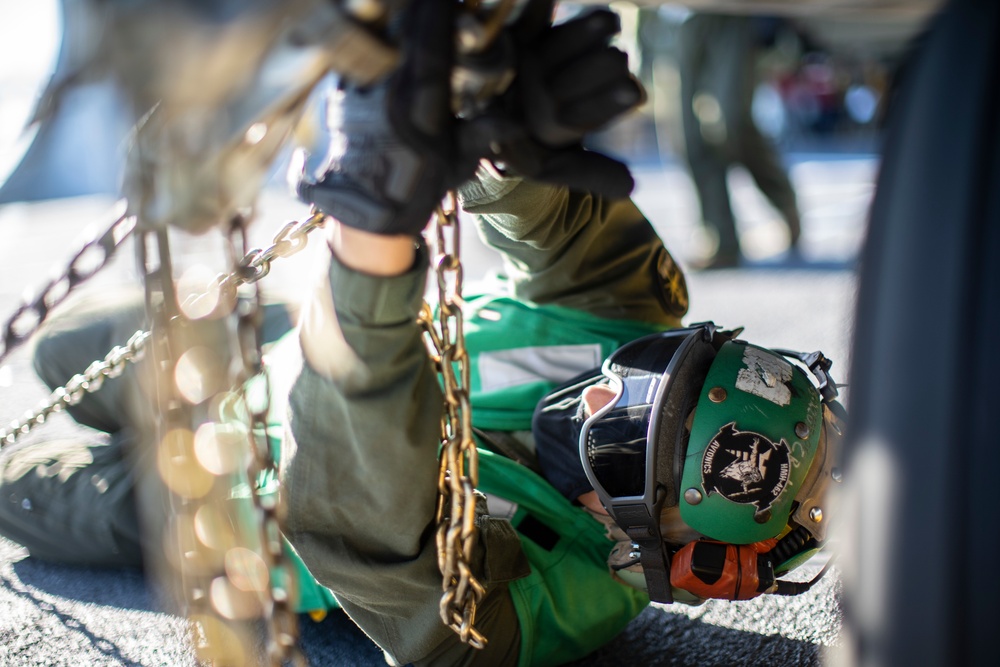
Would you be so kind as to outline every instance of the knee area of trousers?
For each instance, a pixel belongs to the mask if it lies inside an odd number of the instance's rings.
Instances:
[[[71,376],[61,369],[59,362],[60,352],[65,346],[64,336],[58,333],[43,329],[36,336],[32,343],[30,352],[32,365],[39,378],[48,385],[52,387],[64,384]]]

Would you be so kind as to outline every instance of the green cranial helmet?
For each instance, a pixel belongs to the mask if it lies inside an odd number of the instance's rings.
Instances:
[[[838,446],[843,410],[836,400],[837,390],[828,373],[830,362],[820,353],[805,354],[763,348],[735,338],[739,332],[723,332],[710,322],[641,338],[622,347],[609,357],[602,369],[617,398],[585,420],[579,446],[585,471],[607,511],[635,544],[629,569],[642,571],[646,588],[655,601],[696,600],[712,597],[743,599],[765,592],[789,592],[776,577],[807,559],[825,540],[829,514],[824,502]]]

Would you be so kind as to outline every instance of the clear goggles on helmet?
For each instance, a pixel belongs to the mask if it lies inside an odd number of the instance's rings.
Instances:
[[[580,455],[584,470],[599,499],[614,520],[640,548],[640,556],[650,596],[655,601],[670,602],[669,563],[660,537],[659,516],[665,501],[676,504],[676,487],[679,477],[679,462],[683,456],[680,434],[689,407],[693,407],[708,367],[718,347],[715,324],[705,323],[686,328],[667,331],[637,339],[616,350],[603,364],[602,372],[608,379],[616,397],[585,419],[580,436]]]

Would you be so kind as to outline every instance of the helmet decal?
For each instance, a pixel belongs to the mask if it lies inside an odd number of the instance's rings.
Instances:
[[[721,428],[708,444],[702,460],[702,485],[708,496],[715,492],[734,503],[755,505],[757,516],[767,511],[788,485],[790,469],[790,456],[788,444],[782,439],[776,443],[759,433],[737,430],[733,421]]]
[[[789,385],[792,379],[792,365],[788,362],[773,354],[748,345],[744,347],[743,358],[744,368],[740,369],[737,375],[735,385],[737,389],[765,399],[779,406],[787,406],[791,401],[791,392]]]
[[[780,353],[732,339],[721,346],[702,387],[692,424],[679,493],[682,520],[693,529],[712,539],[733,544],[750,544],[776,537],[787,527],[797,492],[802,488],[815,462],[823,426],[820,393],[801,366],[788,362]]]

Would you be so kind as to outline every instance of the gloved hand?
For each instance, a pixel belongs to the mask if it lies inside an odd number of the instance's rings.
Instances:
[[[419,236],[446,191],[459,185],[472,175],[482,152],[464,150],[461,138],[467,124],[455,118],[451,110],[451,74],[454,61],[455,3],[451,0],[420,0],[412,2],[401,22],[402,64],[388,79],[368,88],[344,87],[330,101],[328,121],[333,137],[323,175],[317,180],[304,174],[297,185],[299,197],[346,225],[379,234]]]
[[[628,69],[627,55],[609,43],[620,30],[620,19],[612,11],[602,9],[594,10],[561,24],[550,26],[553,0],[532,0],[510,32],[518,58],[515,81],[502,100],[505,114],[519,126],[498,142],[493,160],[502,170],[544,181],[564,185],[576,190],[597,192],[613,198],[625,197],[632,191],[634,180],[624,164],[607,156],[584,149],[581,143],[585,135],[603,127],[645,101],[645,90]]]

